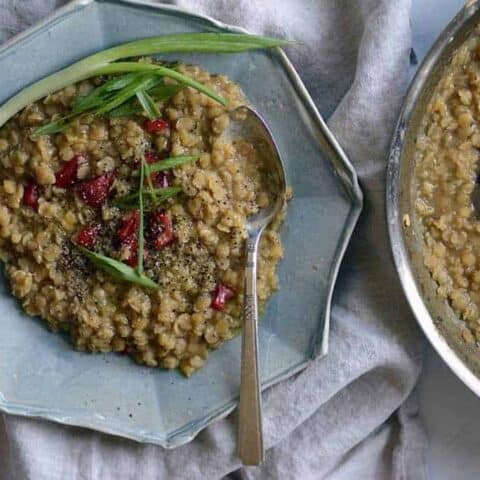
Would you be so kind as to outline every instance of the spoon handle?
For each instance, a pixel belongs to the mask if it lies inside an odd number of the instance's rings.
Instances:
[[[239,455],[244,465],[260,465],[264,459],[264,454],[261,409],[261,397],[259,375],[258,344],[258,319],[256,286],[257,278],[257,252],[261,230],[249,234],[247,242],[247,257],[245,273],[244,304],[244,317],[242,339],[241,374],[239,413]]]

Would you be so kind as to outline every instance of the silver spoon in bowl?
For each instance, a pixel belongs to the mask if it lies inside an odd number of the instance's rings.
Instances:
[[[286,182],[284,166],[277,146],[270,130],[263,118],[250,107],[242,106],[230,113],[230,122],[224,135],[231,139],[240,138],[254,145],[265,165],[265,170],[268,174],[269,204],[247,219],[246,259],[244,292],[242,342],[241,373],[239,412],[239,427],[238,448],[240,458],[245,465],[260,465],[264,458],[258,352],[258,317],[256,285],[257,279],[257,253],[260,238],[265,228],[282,209],[286,196]]]

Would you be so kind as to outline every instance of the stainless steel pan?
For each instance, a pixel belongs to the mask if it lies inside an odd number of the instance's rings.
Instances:
[[[413,204],[413,182],[415,140],[426,106],[441,75],[449,63],[453,53],[468,37],[472,31],[480,22],[480,0],[470,1],[451,22],[438,39],[420,67],[407,94],[400,116],[392,143],[387,174],[387,217],[394,260],[404,291],[418,322],[432,345],[457,376],[474,392],[480,396],[480,343],[467,347],[461,336],[462,322],[455,314],[447,302],[438,298],[435,292],[435,285],[423,263],[421,256],[420,241]],[[405,218],[410,219],[410,225],[405,225]]]

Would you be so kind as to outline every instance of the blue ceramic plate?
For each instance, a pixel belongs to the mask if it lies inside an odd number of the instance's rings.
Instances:
[[[279,268],[281,289],[269,301],[260,330],[261,376],[263,387],[274,384],[306,366],[309,361],[327,350],[330,303],[333,286],[342,256],[361,208],[361,194],[354,171],[319,115],[298,76],[283,52],[278,50],[270,52],[256,52],[235,55],[174,55],[177,59],[202,65],[210,71],[224,73],[240,84],[247,96],[269,123],[286,164],[287,176],[294,193],[281,234],[285,247],[285,257]],[[189,441],[205,426],[229,413],[235,406],[239,390],[240,338],[229,342],[210,355],[205,367],[188,380],[177,373],[137,366],[128,359],[113,354],[91,355],[73,351],[65,338],[49,332],[40,321],[23,314],[4,282],[0,282],[0,408],[9,413],[46,418],[62,423],[82,426],[168,447],[174,447]],[[25,86],[85,56],[114,45],[142,37],[173,33],[203,31],[240,31],[223,24],[169,7],[133,1],[84,1],[71,3],[34,28],[8,42],[0,50],[0,70],[2,74],[1,103]]]

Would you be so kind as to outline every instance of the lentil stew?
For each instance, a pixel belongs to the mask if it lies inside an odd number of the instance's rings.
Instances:
[[[17,114],[0,129],[0,253],[12,291],[28,314],[42,317],[53,331],[68,331],[75,349],[91,352],[117,352],[129,355],[140,364],[170,369],[179,368],[187,377],[203,365],[210,351],[235,335],[242,323],[243,261],[246,218],[269,203],[268,183],[262,171],[262,160],[254,145],[240,139],[228,142],[221,137],[229,122],[228,112],[247,102],[240,88],[225,76],[211,74],[196,66],[179,64],[176,70],[217,92],[228,102],[226,107],[193,88],[170,88],[173,96],[150,107],[159,109],[160,117],[151,119],[137,109],[124,116],[86,114],[76,118],[60,131],[35,136],[35,129],[69,113],[76,99],[84,97],[107,81],[108,77],[98,77],[75,84],[30,105]],[[277,287],[276,266],[283,253],[278,231],[282,218],[278,217],[264,232],[259,251],[258,296],[261,307]],[[155,287],[125,281],[84,254],[84,249],[121,264],[127,273],[142,265],[142,273]],[[173,168],[156,167],[179,157],[184,158]],[[145,165],[145,181],[140,194],[138,173]],[[179,87],[167,79],[166,86]],[[136,202],[141,197],[142,209]]]

